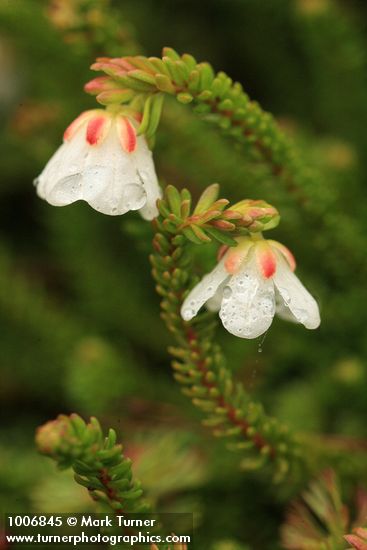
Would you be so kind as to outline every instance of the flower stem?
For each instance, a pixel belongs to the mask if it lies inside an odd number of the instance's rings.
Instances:
[[[306,465],[297,441],[287,428],[265,414],[261,404],[252,401],[242,385],[233,381],[231,372],[226,364],[220,348],[214,341],[215,324],[211,313],[200,313],[193,321],[187,322],[182,319],[180,311],[187,290],[193,282],[191,275],[189,245],[184,236],[167,232],[159,219],[154,222],[156,233],[153,241],[154,253],[151,257],[153,276],[157,283],[157,291],[161,296],[162,317],[171,333],[175,336],[177,345],[168,349],[173,357],[172,366],[175,372],[174,377],[183,387],[182,392],[192,399],[193,404],[205,413],[204,424],[212,428],[214,435],[225,438],[232,449],[242,451],[245,455],[242,465],[247,468],[269,467],[275,479],[280,480],[300,469],[304,469]]]

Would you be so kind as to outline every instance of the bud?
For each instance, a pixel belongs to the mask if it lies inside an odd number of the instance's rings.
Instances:
[[[242,215],[242,224],[251,232],[261,232],[265,230],[271,229],[277,226],[280,220],[279,212],[273,206],[262,200],[257,200],[245,199],[230,207],[230,210],[241,213]]]
[[[135,93],[133,90],[121,88],[117,88],[115,89],[107,90],[97,94],[96,99],[100,104],[108,106],[109,105],[128,103],[134,98]]]
[[[40,453],[54,458],[61,454],[64,454],[68,448],[76,444],[78,440],[75,436],[72,425],[68,417],[64,415],[59,415],[56,419],[48,422],[37,429],[36,438],[35,438],[37,447]]]
[[[107,76],[101,76],[93,79],[86,83],[83,90],[92,95],[97,95],[103,92],[112,90],[120,88],[119,86],[114,80]]]

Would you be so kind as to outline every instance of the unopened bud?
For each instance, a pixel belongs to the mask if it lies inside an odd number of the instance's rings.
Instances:
[[[277,226],[280,220],[279,212],[273,206],[262,200],[257,200],[245,199],[230,207],[231,211],[241,212],[243,225],[251,232],[261,232],[265,230],[271,229]]]
[[[37,429],[35,441],[39,451],[43,454],[53,457],[57,456],[62,451],[71,444],[76,442],[77,440],[73,432],[73,428],[68,417],[64,415],[59,415],[56,419],[48,422]]]
[[[95,78],[91,80],[85,84],[84,89],[87,93],[89,93],[93,95],[97,95],[103,92],[119,88],[119,86],[113,79],[108,76],[101,76]]]

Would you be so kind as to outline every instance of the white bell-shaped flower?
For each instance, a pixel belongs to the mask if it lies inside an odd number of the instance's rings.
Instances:
[[[238,246],[226,251],[213,271],[205,276],[191,291],[182,305],[181,314],[184,320],[189,321],[196,315],[201,307],[205,304],[209,310],[217,311],[225,328],[235,336],[251,339],[261,335],[269,328],[276,312],[282,318],[303,324],[307,329],[316,329],[320,323],[320,318],[318,304],[293,272],[295,268],[295,262],[292,254],[286,247],[276,241],[244,237],[238,239]]]
[[[64,142],[50,159],[43,171],[35,181],[38,195],[54,206],[65,206],[79,200],[84,200],[97,211],[110,215],[120,215],[132,210],[139,210],[144,219],[150,220],[158,215],[156,201],[162,194],[158,183],[151,152],[148,147],[144,136],[137,136],[133,119],[117,113],[111,113],[101,109],[85,111],[68,127],[64,134]]]

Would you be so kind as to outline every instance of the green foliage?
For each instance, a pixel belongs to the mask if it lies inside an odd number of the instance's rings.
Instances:
[[[257,102],[249,100],[240,83],[235,82],[222,71],[216,74],[209,63],[198,63],[191,55],[185,54],[180,56],[171,48],[165,47],[161,58],[134,57],[128,56],[121,59],[104,59],[92,65],[93,70],[104,71],[116,85],[135,91],[136,95],[134,106],[141,102],[144,106],[143,118],[141,131],[149,137],[156,131],[162,106],[161,92],[175,96],[180,103],[192,103],[195,111],[202,120],[217,125],[223,133],[232,137],[243,145],[247,152],[266,163],[273,174],[281,176],[288,190],[300,193],[299,186],[308,185],[302,181],[310,177],[303,167],[300,158],[285,136],[279,129],[271,115],[263,111]],[[100,99],[98,88],[96,99]]]
[[[279,215],[276,209],[263,201],[244,200],[227,209],[228,200],[222,199],[217,200],[219,189],[218,184],[211,184],[202,194],[195,208],[191,214],[191,194],[186,188],[180,192],[171,185],[166,188],[166,201],[158,201],[158,209],[163,219],[162,223],[165,231],[171,234],[181,233],[190,241],[196,244],[203,244],[213,241],[230,246],[238,245],[233,237],[259,232],[275,227],[279,221]]]
[[[116,443],[116,433],[111,429],[105,438],[96,418],[91,418],[90,423],[86,424],[79,415],[73,414],[69,417],[63,415],[39,428],[36,437],[36,441],[39,451],[43,454],[53,459],[61,469],[73,467],[75,481],[87,489],[93,500],[116,512],[146,512],[150,508],[140,499],[143,492],[139,483],[133,479],[131,468],[131,461],[122,455],[122,446]]]
[[[162,97],[160,92],[175,96],[180,103],[192,103],[196,114],[203,120],[213,124],[240,145],[250,161],[263,163],[268,169],[265,178],[270,174],[282,180],[288,194],[292,196],[298,207],[306,212],[308,225],[317,224],[327,234],[332,234],[343,252],[351,256],[354,264],[365,272],[367,265],[364,257],[360,253],[366,244],[359,234],[353,218],[341,213],[333,214],[333,196],[319,197],[319,188],[324,187],[323,174],[307,164],[300,153],[279,127],[272,116],[261,109],[257,102],[251,101],[238,82],[233,83],[231,78],[221,71],[216,75],[209,63],[199,63],[190,55],[185,54],[180,56],[171,48],[164,48],[162,58],[146,58],[141,56],[112,59],[105,58],[92,65],[91,69],[104,71],[111,83],[136,92],[132,105],[143,110],[142,130],[152,139],[157,128],[162,107]],[[352,246],[351,238],[360,240],[357,246]],[[338,231],[341,226],[350,229],[347,233]],[[322,215],[326,208],[328,212],[327,218]],[[97,88],[97,97],[97,101],[101,98]],[[153,108],[157,101],[158,108]]]
[[[367,483],[365,430],[366,404],[366,233],[366,70],[365,3],[354,0],[293,0],[225,2],[221,0],[176,2],[173,10],[169,0],[95,0],[11,0],[0,4],[0,64],[3,77],[0,92],[1,190],[0,274],[1,378],[0,508],[22,512],[90,511],[95,503],[65,473],[58,477],[34,451],[30,435],[35,427],[62,409],[100,415],[104,424],[120,425],[139,478],[157,506],[165,510],[195,510],[197,547],[280,549],[278,532],[288,501],[305,488],[310,473],[332,464],[346,489]],[[302,276],[321,305],[322,325],[315,333],[276,320],[264,340],[245,343],[217,330],[213,340],[226,357],[225,377],[236,378],[246,389],[246,403],[263,403],[267,412],[295,430],[302,454],[310,466],[276,487],[268,483],[267,471],[275,471],[269,456],[255,473],[238,471],[237,454],[223,452],[222,441],[211,438],[196,420],[213,412],[199,411],[180,395],[170,379],[166,349],[170,339],[157,319],[158,303],[147,271],[152,229],[130,214],[121,220],[102,217],[81,204],[60,210],[50,208],[36,198],[31,183],[60,142],[63,130],[78,113],[96,104],[81,91],[95,56],[135,57],[128,83],[135,91],[120,85],[98,97],[102,105],[137,100],[134,107],[146,115],[144,124],[151,134],[156,133],[154,157],[161,182],[188,187],[194,202],[209,182],[218,181],[231,206],[246,197],[276,205],[283,218],[274,235],[294,251]],[[218,240],[207,232],[213,224],[195,224],[211,241],[205,246],[192,246],[185,236],[179,247],[194,266],[184,287],[213,265]],[[163,58],[136,58],[141,53],[158,56],[163,44],[172,44],[176,51],[189,51],[226,72],[214,76],[205,64],[167,49]],[[201,386],[201,380],[186,385],[189,374],[176,369],[185,387]],[[225,442],[252,442],[241,434],[224,437]],[[365,533],[357,531],[347,543],[360,545]],[[261,455],[253,449],[239,451],[242,459]],[[239,121],[230,112],[228,100],[233,102]],[[164,229],[162,243],[175,238]],[[187,349],[185,340],[176,343],[176,349]],[[220,232],[221,238],[231,238],[232,231]],[[176,320],[164,314],[173,329]],[[244,86],[231,83],[227,73]],[[162,261],[162,252],[156,251],[156,261]],[[181,366],[188,359],[176,358]],[[260,101],[262,108],[246,94]]]

